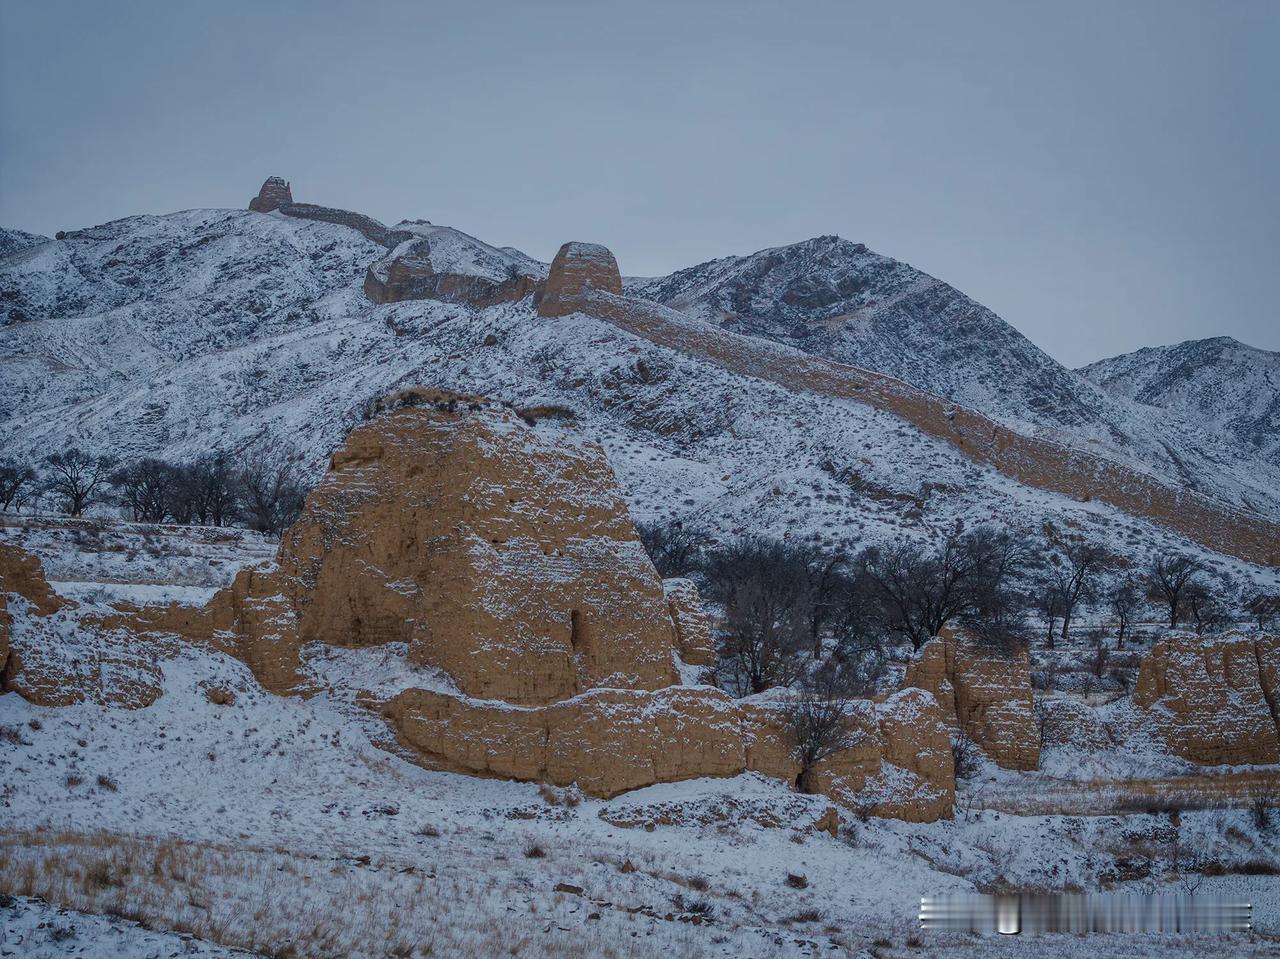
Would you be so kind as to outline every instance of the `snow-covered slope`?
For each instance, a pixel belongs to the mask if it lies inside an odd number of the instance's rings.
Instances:
[[[463,303],[419,299],[375,306],[361,290],[366,268],[387,252],[347,226],[244,211],[198,210],[116,221],[17,253],[0,262],[0,289],[14,291],[0,303],[0,446],[35,458],[70,443],[123,456],[160,453],[177,459],[274,440],[288,443],[315,476],[373,397],[413,383],[489,395],[517,406],[565,408],[605,447],[637,517],[678,516],[723,535],[753,531],[845,544],[929,538],[954,524],[999,520],[1037,534],[1045,523],[1074,525],[1129,552],[1186,541],[1104,504],[1028,489],[887,412],[866,404],[788,389],[657,344],[581,313],[552,320],[538,316],[529,299],[479,309]],[[1220,496],[1251,502],[1264,498],[1225,468],[1211,477]]]
[[[947,284],[912,267],[838,237],[826,236],[745,256],[717,259],[664,277],[629,280],[626,290],[731,330],[784,343],[817,355],[888,374],[977,410],[1019,431],[1099,453],[1160,475],[1168,481],[1272,516],[1280,515],[1280,464],[1244,457],[1212,432],[1192,428],[1159,411],[1111,394],[1055,361],[994,313]]]
[[[251,955],[383,957],[648,957],[983,956],[1274,956],[1273,943],[1248,936],[1054,936],[1016,941],[919,932],[919,897],[996,888],[1178,893],[1180,862],[1227,865],[1229,874],[1207,877],[1200,892],[1253,901],[1259,934],[1276,936],[1280,879],[1248,864],[1273,863],[1280,852],[1275,834],[1254,833],[1245,809],[1188,811],[1172,830],[1166,815],[1016,816],[983,807],[979,789],[954,820],[917,824],[845,815],[838,839],[812,827],[828,803],[753,774],[664,784],[600,801],[563,789],[421,769],[400,757],[332,690],[304,699],[266,694],[240,663],[212,650],[186,649],[161,660],[165,693],[149,708],[124,711],[83,703],[56,709],[34,706],[14,694],[0,695],[0,766],[7,771],[0,807],[0,953],[19,956],[156,957],[229,954],[210,943],[253,949]],[[230,702],[213,703],[205,692],[211,684],[234,693]],[[1148,851],[1146,873],[1133,868],[1134,847]],[[379,649],[348,650],[354,660],[378,659]]]
[[[1166,410],[1185,418],[1200,429],[1235,441],[1242,455],[1273,463],[1280,462],[1280,353],[1257,349],[1225,336],[1145,349],[1096,362],[1078,371],[1117,396]]]
[[[36,234],[29,233],[24,231],[0,228],[0,258],[7,257],[22,250],[48,242],[49,238]]]

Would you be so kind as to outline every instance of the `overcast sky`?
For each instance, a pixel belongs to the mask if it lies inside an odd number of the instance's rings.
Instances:
[[[0,224],[48,234],[137,213],[245,205],[268,173],[290,178],[296,200],[352,208],[388,221],[421,216],[548,260],[567,238],[606,243],[626,274],[646,275],[822,234],[836,233],[941,277],[992,308],[1058,359],[1072,366],[1137,347],[1223,334],[1280,351],[1280,2],[855,3],[465,2],[83,2],[4,0],[0,4]]]

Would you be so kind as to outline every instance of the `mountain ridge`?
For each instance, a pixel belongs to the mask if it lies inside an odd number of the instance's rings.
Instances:
[[[1078,371],[1117,396],[1172,413],[1233,438],[1242,449],[1271,461],[1280,461],[1280,353],[1257,348],[1227,335],[1141,349],[1086,365]]]
[[[514,405],[574,408],[589,431],[606,445],[637,515],[694,519],[726,534],[764,528],[804,537],[925,536],[967,516],[1003,516],[1022,524],[1081,512],[1081,505],[1035,495],[975,468],[949,443],[912,438],[900,418],[851,404],[767,387],[747,371],[727,374],[680,353],[680,344],[641,344],[632,334],[569,315],[550,324],[533,316],[527,300],[482,307],[430,298],[374,305],[360,288],[368,267],[389,252],[347,223],[242,211],[198,210],[158,217],[128,218],[76,233],[0,263],[0,281],[18,292],[2,304],[9,344],[3,360],[12,387],[0,401],[0,437],[33,453],[53,443],[75,441],[130,452],[187,457],[217,445],[238,448],[287,435],[311,471],[319,469],[372,392],[419,384],[493,395]],[[853,256],[878,256],[848,241],[821,237],[807,243],[816,255],[850,249]],[[1250,490],[1227,473],[1221,486],[1247,508]],[[1087,502],[1078,521],[1090,527],[1103,519]],[[626,295],[665,279],[628,280]],[[789,308],[812,310],[814,301],[792,296]],[[1141,464],[1140,468],[1160,476],[1168,464]],[[914,269],[883,258],[906,278]],[[669,491],[682,488],[688,495],[674,502]],[[952,489],[944,499],[929,490]]]

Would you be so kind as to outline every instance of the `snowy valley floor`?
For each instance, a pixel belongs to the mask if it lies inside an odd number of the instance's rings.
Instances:
[[[1280,877],[1270,874],[1280,858],[1280,836],[1259,836],[1244,810],[1101,816],[1020,816],[969,807],[952,820],[928,825],[848,818],[836,839],[811,827],[827,804],[756,776],[663,785],[600,802],[537,786],[425,771],[371,744],[368,720],[335,698],[285,699],[261,691],[241,664],[221,656],[192,651],[164,664],[166,693],[150,708],[130,712],[88,705],[44,710],[11,694],[0,697],[0,894],[42,897],[49,905],[20,898],[0,907],[5,955],[141,956],[225,953],[195,940],[276,956],[727,956],[911,955],[1000,956],[1280,955]],[[914,919],[921,894],[1004,887],[1181,891],[1174,860],[1210,871],[1197,890],[1241,896],[1254,903],[1258,935],[1217,938],[1090,936],[1009,940],[933,937],[920,933]],[[215,706],[203,692],[210,679],[236,691],[235,703]],[[159,936],[135,924],[196,936],[196,940]]]

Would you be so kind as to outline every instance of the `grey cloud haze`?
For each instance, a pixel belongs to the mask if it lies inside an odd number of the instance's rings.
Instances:
[[[992,308],[1058,359],[1072,366],[1146,345],[1225,334],[1266,349],[1280,349],[1274,280],[1280,247],[1280,3],[409,3],[81,3],[11,0],[0,5],[0,224],[49,234],[132,214],[205,206],[243,207],[268,173],[288,177],[299,200],[353,208],[387,221],[421,216],[548,259],[566,238],[605,242],[629,274],[661,274],[706,259],[835,232],[939,276]]]

